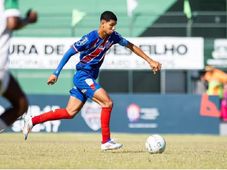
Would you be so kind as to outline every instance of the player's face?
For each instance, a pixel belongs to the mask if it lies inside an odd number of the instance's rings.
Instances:
[[[111,20],[109,21],[104,21],[103,24],[103,28],[107,35],[108,33],[108,35],[112,34],[116,27],[117,22],[115,20]]]

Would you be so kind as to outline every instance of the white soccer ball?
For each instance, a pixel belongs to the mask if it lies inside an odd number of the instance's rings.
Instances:
[[[156,153],[160,153],[164,152],[166,145],[165,139],[161,136],[157,134],[155,134],[150,136],[146,139],[145,146],[148,151],[148,152],[153,154]]]

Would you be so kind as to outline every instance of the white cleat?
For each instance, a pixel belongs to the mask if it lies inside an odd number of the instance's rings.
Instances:
[[[101,144],[101,150],[104,151],[109,150],[113,150],[120,149],[123,145],[119,143],[117,143],[113,140],[112,139],[107,142],[103,144]]]
[[[31,117],[29,116],[25,116],[24,121],[24,125],[23,129],[24,139],[27,140],[28,135],[31,130],[33,126]]]

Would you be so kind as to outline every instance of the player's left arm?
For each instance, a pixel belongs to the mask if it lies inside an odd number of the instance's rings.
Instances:
[[[157,71],[161,70],[161,63],[158,63],[160,62],[154,60],[147,55],[138,47],[132,43],[131,42],[127,42],[129,43],[125,46],[128,48],[137,55],[147,61],[147,62],[151,67],[154,73],[154,75]]]

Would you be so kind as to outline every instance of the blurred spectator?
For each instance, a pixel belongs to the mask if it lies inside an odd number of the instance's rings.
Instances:
[[[224,87],[224,93],[223,98],[221,102],[221,118],[223,121],[227,121],[227,84],[225,84]]]
[[[218,95],[220,99],[221,106],[220,113],[221,111],[221,116],[220,116],[223,121],[227,121],[227,74],[223,71],[219,69],[215,68],[211,66],[206,66],[205,69],[206,72],[204,76],[203,77],[204,80],[208,82],[208,86],[207,93],[209,95]]]
[[[0,117],[0,131],[4,130],[5,128],[9,126],[17,120],[17,118],[24,114],[27,110],[28,106],[28,102],[26,97],[15,78],[8,72],[8,66],[9,52],[10,42],[11,36],[14,30],[18,30],[29,24],[37,22],[37,13],[29,9],[24,18],[21,17],[18,5],[18,0],[0,0],[0,59],[0,94],[5,98],[11,103],[11,107],[6,109],[4,113]]]
[[[192,77],[191,75],[192,80],[194,83],[193,94],[202,94],[206,93],[207,87],[208,86],[207,81],[206,82],[203,78],[206,72],[204,71],[206,70],[200,70],[202,71],[193,72]]]
[[[223,94],[224,86],[227,82],[227,74],[223,71],[219,69],[215,68],[212,66],[206,66],[205,69],[206,72],[202,78],[204,80],[208,82],[208,86],[207,93],[209,95],[218,95],[221,100],[223,98]]]

